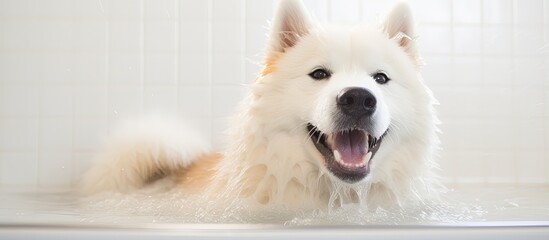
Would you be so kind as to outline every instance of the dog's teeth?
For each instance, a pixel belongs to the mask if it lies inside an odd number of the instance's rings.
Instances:
[[[372,152],[368,152],[363,158],[362,165],[364,166],[368,164],[371,158],[372,154]]]
[[[341,156],[339,152],[336,150],[334,150],[334,156],[337,162],[342,163],[344,162],[341,160]]]
[[[327,146],[331,148],[333,145],[333,137],[331,136],[326,136],[326,144],[329,145]]]

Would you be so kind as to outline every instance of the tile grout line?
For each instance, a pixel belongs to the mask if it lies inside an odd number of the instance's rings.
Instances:
[[[549,14],[548,10],[549,6],[549,0],[545,0],[543,3],[543,23],[545,27],[543,27],[543,36],[544,41],[549,42],[549,30],[547,29],[549,26]],[[543,133],[544,139],[543,137],[544,142],[543,144],[544,148],[549,145],[548,142],[549,142],[548,129],[549,125],[547,123],[549,116],[549,112],[546,106],[544,113],[544,117],[542,123],[544,134]],[[543,161],[544,165],[545,184],[549,184],[549,164],[547,160],[549,159],[549,150],[546,149],[543,153],[543,157],[545,161]],[[543,92],[543,103],[549,106],[549,96],[547,96],[548,91],[547,90],[547,83],[544,85],[546,86]],[[543,56],[544,60],[549,62],[549,55]],[[541,72],[543,74],[549,74]],[[545,70],[546,72],[549,70]]]
[[[111,90],[110,71],[110,16],[110,12],[107,10],[105,13],[105,53],[104,51],[105,57],[105,80],[107,93],[106,96],[106,114],[107,128],[108,128],[107,132],[110,133],[112,132],[111,126],[112,118],[111,109],[110,111],[111,103],[111,97],[112,88]],[[108,5],[107,8],[108,10]]]
[[[247,26],[246,21],[247,17],[246,16],[246,0],[241,0],[239,1],[240,5],[240,12],[239,16],[241,29],[240,30],[240,37],[241,39],[240,44],[240,51],[241,51],[240,55],[241,59],[240,63],[241,65],[240,69],[241,73],[240,78],[240,83],[243,84],[248,84],[247,76],[246,71],[246,56],[247,51],[246,42],[247,44],[246,35],[247,31],[246,26]]]
[[[180,20],[181,22],[180,15],[180,9],[179,0],[175,0],[174,2],[175,14],[175,27],[174,31],[175,31],[174,35],[175,49],[175,57],[174,61],[175,61],[174,67],[176,94],[176,107],[175,112],[177,117],[181,116],[180,115],[180,79],[180,61],[181,57],[180,48]]]
[[[480,50],[479,54],[480,60],[480,76],[483,81],[485,78],[485,62],[484,51],[485,53],[484,46],[484,0],[481,0],[480,3],[480,33]],[[489,177],[486,175],[488,166],[486,159],[483,164],[483,170],[482,168],[483,173],[484,173],[482,177],[483,179],[483,184],[489,183],[488,182]]]
[[[516,26],[517,24],[517,1],[513,0],[511,10],[512,11],[511,18],[511,40],[510,38],[511,44],[510,48],[511,54],[511,62],[512,60],[511,69],[511,79],[515,79],[516,75],[516,59],[515,46],[516,42],[515,39],[517,32]],[[513,183],[516,184],[518,183],[518,173],[517,169],[518,165],[517,160],[517,152],[513,150],[512,154],[513,176]],[[512,126],[518,126],[518,120],[513,119],[511,122]],[[516,136],[518,132],[514,130],[512,135]]]
[[[208,44],[207,51],[207,57],[208,55],[207,64],[207,74],[209,89],[208,87],[208,92],[210,100],[209,111],[209,116],[213,115],[213,103],[214,99],[213,94],[213,75],[212,71],[213,67],[213,36],[213,0],[208,0],[207,3],[207,46]],[[214,125],[213,120],[210,116],[209,125],[209,130],[210,140],[212,143],[215,135],[213,129]]]
[[[145,114],[145,60],[146,55],[145,52],[145,7],[144,0],[140,0],[140,32],[139,36],[140,52],[140,63],[139,61],[140,69],[139,79],[140,83],[140,92],[141,96],[140,109],[140,117],[143,117]]]
[[[455,32],[454,22],[455,24],[454,17],[454,9],[453,5],[454,1],[450,0],[450,53],[451,51],[450,58],[450,63],[451,67],[450,71],[453,77],[455,74],[454,75],[455,68],[455,35],[454,30]],[[460,181],[460,179],[456,173],[453,173],[453,174],[452,178],[455,183],[462,183],[460,182],[464,180],[462,178]],[[461,168],[457,168],[460,170],[457,172],[461,172],[462,170]]]
[[[71,100],[72,101],[71,108],[71,127],[70,125],[71,131],[71,144],[70,148],[71,150],[70,155],[71,157],[68,164],[70,164],[70,179],[67,184],[66,182],[65,185],[67,185],[72,186],[76,184],[74,166],[76,165],[75,160],[76,162],[75,147],[75,143],[74,145],[75,137],[75,128],[76,116],[75,112],[76,106],[76,90],[79,84],[76,84],[76,79],[71,79],[72,86],[71,91],[72,89]],[[64,166],[61,167],[64,171],[67,168]],[[76,21],[72,20],[74,25],[76,25]],[[74,47],[74,50],[76,50],[76,47]]]

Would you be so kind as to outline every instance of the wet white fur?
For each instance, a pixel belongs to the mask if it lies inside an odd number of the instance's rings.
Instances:
[[[404,3],[397,4],[380,25],[364,25],[349,27],[322,25],[313,22],[300,2],[295,0],[281,0],[275,17],[266,57],[276,63],[274,71],[256,80],[241,104],[228,132],[226,150],[212,182],[202,193],[214,199],[248,198],[264,204],[277,204],[301,207],[322,207],[353,203],[367,204],[371,206],[390,205],[436,196],[437,181],[433,171],[435,167],[433,159],[438,143],[435,115],[433,109],[434,99],[421,78],[419,56],[414,38],[413,20],[408,5]],[[311,122],[324,132],[332,132],[335,97],[341,88],[357,86],[368,88],[378,99],[378,109],[374,117],[376,124],[373,134],[379,136],[388,128],[388,133],[373,160],[371,172],[366,179],[354,184],[343,183],[326,169],[321,156],[308,137],[306,123]],[[166,172],[186,166],[205,149],[194,143],[195,136],[182,131],[170,131],[163,125],[159,134],[140,134],[127,136],[123,143],[114,146],[104,157],[104,161],[87,175],[85,188],[92,192],[103,190],[124,190],[140,186],[153,174],[159,170]],[[334,74],[328,81],[314,81],[307,75],[317,66],[328,67]],[[392,80],[386,85],[378,85],[369,75],[383,69]],[[146,129],[159,127],[159,125],[148,125]],[[403,38],[410,41],[401,42]]]

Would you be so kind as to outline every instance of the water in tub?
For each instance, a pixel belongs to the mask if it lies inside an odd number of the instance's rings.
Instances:
[[[171,190],[161,191],[148,189],[130,194],[105,193],[85,198],[81,198],[71,190],[61,189],[54,190],[48,189],[3,188],[0,192],[0,224],[106,224],[155,223],[269,223],[289,225],[346,224],[382,224],[386,225],[403,224],[445,224],[490,221],[549,221],[549,187],[545,185],[477,185],[451,186],[441,202],[428,202],[400,209],[368,209],[353,205],[325,211],[292,211],[281,209],[264,208],[259,210],[243,203],[236,207],[222,209],[209,206],[205,203],[187,195],[183,192]]]

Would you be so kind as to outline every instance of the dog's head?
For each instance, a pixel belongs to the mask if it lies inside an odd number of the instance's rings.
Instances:
[[[272,119],[270,127],[286,130],[305,140],[305,150],[312,161],[331,176],[343,183],[352,184],[363,181],[378,171],[388,173],[396,164],[412,164],[396,162],[396,151],[405,154],[424,150],[425,141],[434,130],[431,106],[431,98],[428,89],[423,85],[419,72],[420,63],[416,45],[413,22],[409,7],[405,4],[397,4],[379,26],[358,26],[348,27],[320,25],[312,21],[300,2],[293,0],[282,0],[279,5],[278,12],[273,22],[264,71],[255,84],[256,95],[272,103],[268,110]]]

